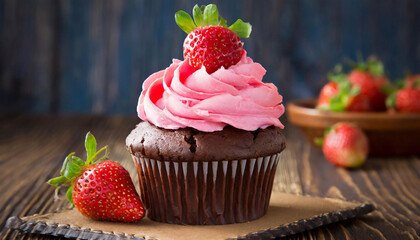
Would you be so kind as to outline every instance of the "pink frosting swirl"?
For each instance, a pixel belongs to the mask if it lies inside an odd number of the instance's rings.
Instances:
[[[227,124],[236,128],[251,131],[261,128],[265,128],[272,125],[283,128],[279,118],[284,112],[284,107],[282,103],[282,97],[278,92],[276,86],[271,83],[263,83],[262,79],[266,71],[260,64],[254,63],[252,59],[246,56],[245,50],[242,58],[237,64],[226,69],[222,68],[211,74],[207,73],[204,67],[198,70],[189,65],[187,61],[173,60],[172,64],[166,69],[153,74],[147,78],[143,84],[143,90],[140,96],[137,109],[140,118],[162,128],[169,129],[177,129],[187,127],[195,128],[200,131],[209,132],[222,130]]]

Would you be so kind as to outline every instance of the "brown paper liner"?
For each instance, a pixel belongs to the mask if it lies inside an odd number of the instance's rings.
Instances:
[[[160,222],[191,225],[208,225],[225,224],[245,222],[262,217],[267,211],[270,199],[273,182],[280,153],[270,156],[241,160],[217,161],[197,161],[185,162],[163,161],[133,156],[138,174],[142,200],[147,210],[147,214],[150,219]]]

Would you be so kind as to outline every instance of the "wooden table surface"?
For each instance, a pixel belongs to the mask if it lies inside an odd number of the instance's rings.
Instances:
[[[275,183],[276,190],[299,194],[333,197],[343,199],[375,203],[377,210],[361,218],[340,222],[292,236],[288,239],[420,239],[420,159],[416,157],[386,159],[382,158],[370,158],[361,169],[349,170],[335,167],[325,160],[320,150],[309,145],[295,127],[287,124],[285,132],[287,139],[287,149],[282,155],[282,160],[279,166]],[[0,239],[48,239],[53,238],[21,233],[5,228],[6,220],[12,216],[22,216],[47,213],[71,207],[65,200],[54,201],[54,188],[45,183],[48,179],[57,175],[63,160],[67,154],[74,151],[79,155],[85,154],[83,143],[85,134],[90,131],[96,136],[99,147],[108,144],[111,150],[111,159],[119,161],[129,170],[133,180],[137,181],[134,165],[129,154],[125,148],[125,138],[139,120],[135,117],[73,116],[1,116],[0,124]]]

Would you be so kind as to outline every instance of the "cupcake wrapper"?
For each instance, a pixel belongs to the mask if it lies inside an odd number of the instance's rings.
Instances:
[[[265,214],[268,207],[276,169],[279,158],[279,153],[271,156],[240,160],[218,161],[175,162],[133,157],[138,173],[142,200],[148,211],[147,214],[150,219],[161,222],[194,225],[207,225],[237,223],[257,219]]]

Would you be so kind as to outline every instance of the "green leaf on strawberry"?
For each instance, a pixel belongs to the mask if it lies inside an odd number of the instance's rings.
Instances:
[[[371,58],[367,60],[367,69],[372,75],[377,76],[383,76],[384,74],[384,65],[379,61],[373,58]]]
[[[383,63],[377,59],[378,58],[372,56],[368,58],[365,61],[361,54],[358,54],[358,61],[356,62],[350,61],[352,60],[347,60],[347,61],[352,68],[367,72],[376,77],[380,77],[385,75],[385,72]]]
[[[248,23],[244,22],[240,19],[238,19],[235,23],[230,26],[229,29],[233,31],[238,34],[239,37],[245,38],[249,38],[250,34],[252,30],[252,26]]]
[[[239,37],[243,38],[247,38],[251,35],[252,27],[250,23],[244,22],[240,19],[228,27],[227,22],[224,18],[219,15],[218,11],[217,6],[213,4],[208,4],[210,5],[198,7],[198,5],[195,5],[192,12],[193,14],[193,18],[186,12],[181,10],[175,13],[175,20],[178,26],[184,31],[188,34],[192,31],[198,27],[211,26],[222,26],[227,28],[231,30],[236,33]]]
[[[178,26],[184,31],[188,34],[190,32],[196,28],[196,26],[190,15],[184,11],[180,10],[175,15],[175,20]]]
[[[217,25],[222,26],[224,26],[222,27],[228,28],[227,23],[227,22],[223,17],[219,16],[220,20],[219,19],[219,24]]]
[[[217,7],[214,4],[210,4],[206,6],[203,13],[203,17],[204,25],[206,26],[210,26],[210,25],[214,26],[218,25],[219,21],[218,18],[219,16]]]
[[[87,160],[85,161],[78,157],[74,156],[74,152],[70,153],[65,159],[63,163],[62,167],[60,171],[60,176],[49,180],[47,183],[59,189],[64,185],[71,185],[66,195],[70,202],[73,203],[71,196],[73,185],[75,179],[82,173],[82,169],[92,164],[92,163],[96,163],[107,159],[107,152],[103,157],[96,161],[96,159],[100,153],[107,150],[108,146],[103,147],[98,151],[96,151],[97,145],[95,137],[89,132],[86,136],[85,141],[85,146],[87,154]]]
[[[87,154],[87,159],[90,159],[96,152],[97,147],[97,143],[95,138],[90,132],[88,133],[87,133],[85,141],[85,147]]]
[[[388,96],[386,100],[386,105],[389,109],[390,108],[394,109],[396,106],[396,94],[397,92],[396,91],[394,92],[389,95]]]
[[[74,205],[73,196],[72,191],[73,193],[73,185],[71,185],[68,189],[66,193],[66,196],[69,202]]]
[[[202,12],[200,8],[197,4],[196,4],[193,9],[193,15],[194,21],[197,27],[205,26],[204,25],[204,21]],[[188,31],[187,33],[189,33]]]
[[[319,138],[315,138],[314,141],[317,146],[322,147],[323,145],[324,138],[322,137],[317,137]]]
[[[336,130],[332,127],[327,127],[324,131],[324,135],[322,137],[318,137],[314,139],[315,144],[320,147],[322,147],[324,143],[325,136],[329,134],[334,132]]]

